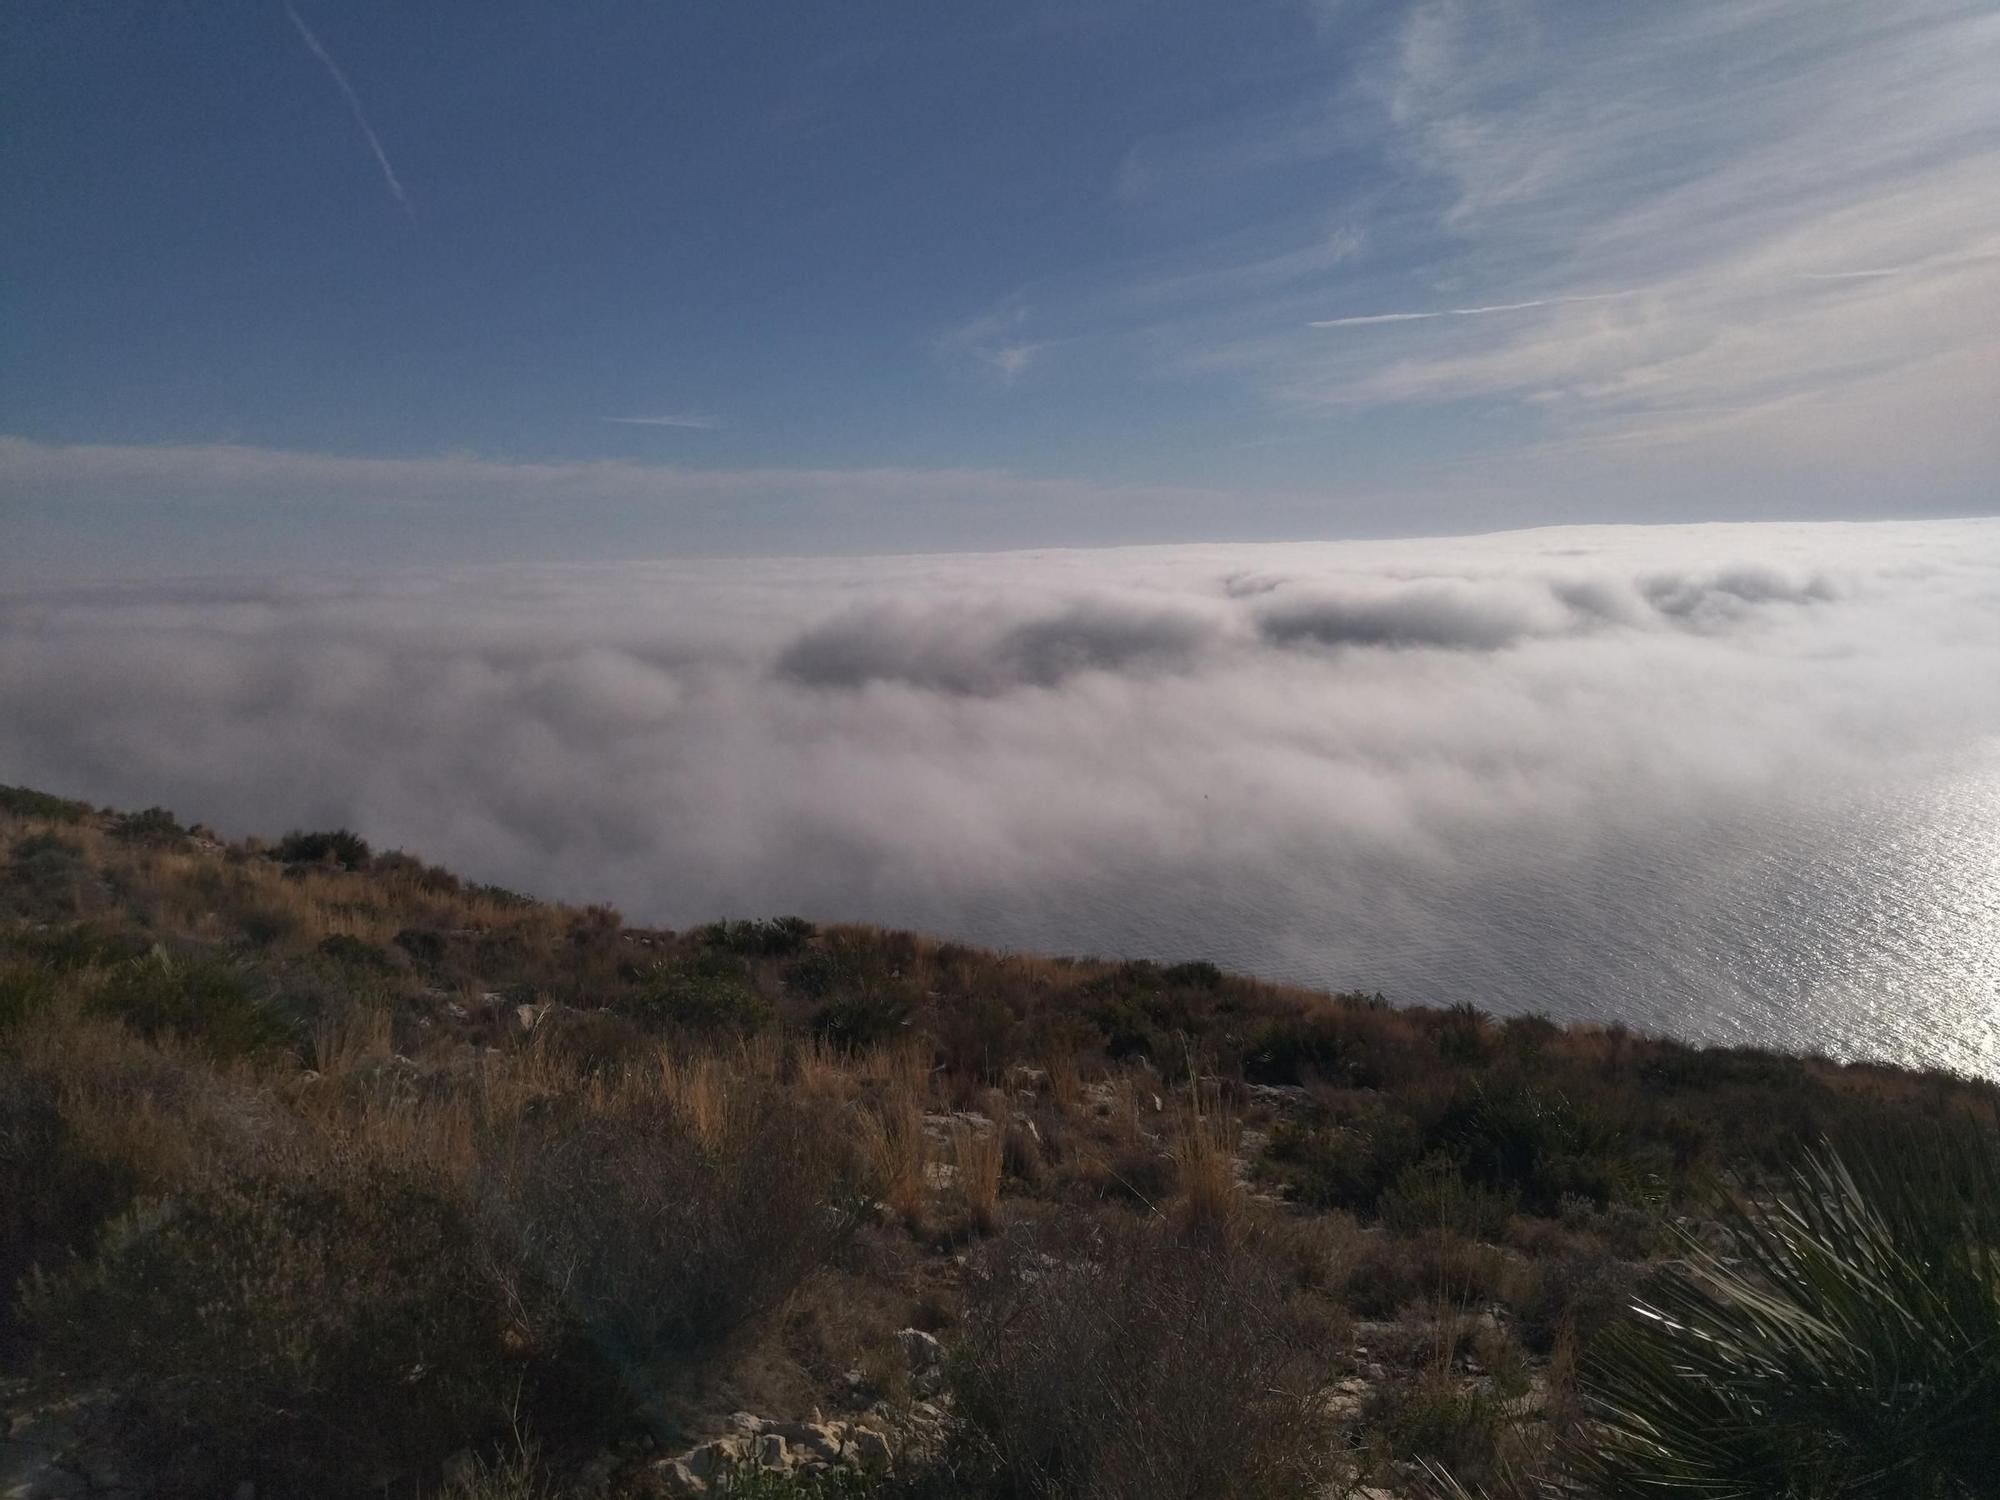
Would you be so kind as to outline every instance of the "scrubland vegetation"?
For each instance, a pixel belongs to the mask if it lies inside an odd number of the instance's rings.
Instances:
[[[1609,1029],[1308,993],[1222,974],[1212,966],[1012,957],[872,928],[752,919],[673,934],[483,886],[339,831],[228,845],[158,809],[128,815],[0,788],[0,1367],[13,1424],[0,1453],[48,1464],[55,1493],[553,1497],[590,1494],[1278,1497],[1391,1493],[1956,1496],[1990,1489],[2000,1364],[1993,1088],[1964,1078],[1676,1044]],[[741,1411],[781,1423],[843,1419],[883,1435],[891,1462],[755,1466],[696,1473],[670,1456],[742,1427]]]

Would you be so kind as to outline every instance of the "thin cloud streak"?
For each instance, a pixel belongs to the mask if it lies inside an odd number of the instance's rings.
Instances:
[[[721,428],[724,424],[720,418],[702,413],[687,412],[653,416],[605,416],[599,419],[605,422],[626,425],[699,430],[712,430]]]
[[[291,5],[286,3],[286,13],[308,47],[323,64],[348,104],[355,121],[379,166],[389,192],[406,213],[414,217],[414,210],[379,137],[369,121],[356,92],[335,60]]]
[[[1602,302],[1638,295],[1636,289],[1617,292],[1564,296],[1498,304],[1427,311],[1398,312],[1361,315],[1312,321],[1308,326],[1321,329],[1394,323],[1456,317],[1472,317],[1580,303]]]

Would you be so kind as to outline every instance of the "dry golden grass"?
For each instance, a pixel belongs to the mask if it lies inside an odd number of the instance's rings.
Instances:
[[[796,1044],[791,1053],[791,1085],[804,1097],[810,1099],[846,1102],[852,1099],[858,1086],[858,1081],[849,1059],[824,1039],[813,1037]]]
[[[928,1048],[918,1041],[906,1041],[872,1049],[860,1055],[856,1068],[857,1074],[873,1091],[892,1098],[910,1101],[921,1112],[929,1100],[931,1084],[931,1063]]]
[[[1045,1072],[1050,1100],[1064,1117],[1074,1117],[1083,1107],[1082,1076],[1076,1049],[1066,1046],[1052,1046],[1042,1055],[1041,1064]]]
[[[1212,1109],[1204,1109],[1198,1097],[1191,1093],[1187,1104],[1175,1112],[1170,1128],[1170,1156],[1174,1169],[1177,1213],[1192,1230],[1233,1237],[1243,1225],[1246,1206],[1244,1194],[1236,1173],[1235,1150],[1239,1132],[1234,1119]]]
[[[335,1079],[343,1077],[364,1063],[380,1061],[392,1054],[393,1017],[387,1007],[356,1004],[334,1016],[324,1017],[314,1026],[312,1037],[313,1066],[322,1076]]]
[[[85,1156],[125,1168],[141,1191],[164,1191],[194,1180],[220,1161],[247,1158],[279,1125],[264,1104],[264,1081],[246,1066],[220,1070],[169,1038],[145,1042],[114,1021],[88,1013],[74,989],[8,1033],[11,1058],[29,1075],[48,1081],[67,1131]]]
[[[968,1226],[982,1233],[990,1233],[996,1224],[1004,1141],[998,1125],[981,1128],[965,1120],[954,1119],[949,1131],[949,1142],[954,1175],[954,1187],[962,1203]]]
[[[908,1095],[880,1098],[861,1110],[857,1117],[858,1139],[875,1193],[895,1213],[913,1227],[923,1219],[929,1147],[921,1111]]]
[[[663,1050],[659,1059],[659,1084],[678,1123],[711,1155],[720,1154],[734,1134],[732,1111],[733,1082],[720,1059],[707,1053],[681,1058]]]

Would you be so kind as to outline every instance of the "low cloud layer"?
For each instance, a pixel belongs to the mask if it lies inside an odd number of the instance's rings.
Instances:
[[[356,579],[16,588],[0,596],[0,777],[119,804],[162,802],[236,833],[342,823],[492,880],[553,896],[613,900],[634,918],[680,924],[731,911],[870,918],[1040,949],[1208,956],[1273,975],[1737,1037],[1994,1067],[2000,748],[2000,522],[1570,529],[1457,541],[1145,549],[846,561],[512,568]]]

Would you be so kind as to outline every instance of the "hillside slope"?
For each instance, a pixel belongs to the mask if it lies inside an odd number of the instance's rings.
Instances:
[[[119,815],[20,789],[0,789],[0,1320],[12,1428],[0,1456],[47,1494],[941,1494],[1286,1496],[1420,1487],[1431,1465],[1500,1493],[1564,1470],[1585,1432],[1579,1369],[1653,1269],[1701,1239],[1725,1184],[1754,1197],[1812,1146],[1995,1116],[1995,1090],[1967,1079],[1676,1043],[1605,1029],[1312,993],[1181,965],[1005,956],[877,928],[752,919],[674,933],[482,886],[341,832],[226,844],[158,809]]]

